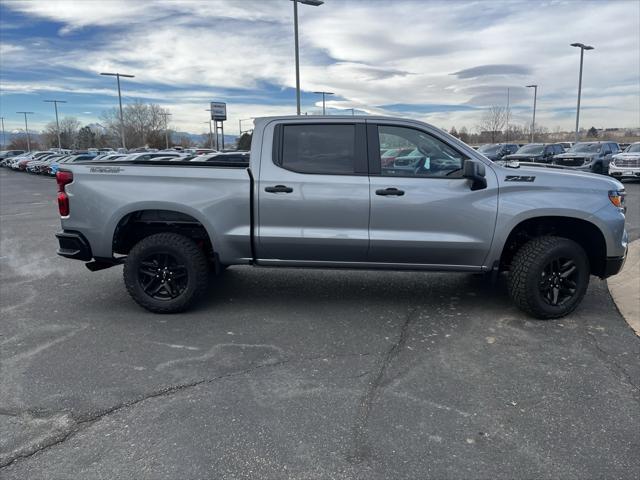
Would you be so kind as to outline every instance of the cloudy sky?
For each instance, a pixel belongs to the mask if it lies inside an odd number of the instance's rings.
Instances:
[[[533,91],[522,86],[539,83],[537,122],[549,128],[571,129],[575,121],[579,50],[568,45],[576,41],[596,46],[585,54],[581,126],[640,127],[640,1],[527,1],[327,0],[321,7],[299,6],[303,111],[317,114],[321,105],[316,90],[336,92],[328,103],[332,114],[351,107],[361,112],[412,117],[446,128],[466,126],[473,131],[487,106],[506,103],[508,87],[515,123],[530,122]],[[20,127],[23,121],[17,110],[35,111],[30,123],[36,130],[54,118],[53,107],[42,100],[53,98],[67,101],[60,114],[76,116],[85,123],[96,122],[103,111],[117,105],[116,79],[97,75],[104,71],[118,71],[136,75],[123,81],[123,102],[139,100],[161,104],[172,112],[172,127],[196,133],[205,132],[209,100],[228,102],[227,133],[238,132],[238,119],[267,115],[295,113],[295,87],[292,3],[288,0],[129,0],[23,1],[5,0],[0,3],[0,109],[8,131]]]

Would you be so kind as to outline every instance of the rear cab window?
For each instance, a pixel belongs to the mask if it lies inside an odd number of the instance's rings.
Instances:
[[[364,151],[364,125],[352,124],[288,124],[281,125],[281,146],[280,151],[274,159],[280,167],[297,173],[341,175],[366,174],[366,155]]]

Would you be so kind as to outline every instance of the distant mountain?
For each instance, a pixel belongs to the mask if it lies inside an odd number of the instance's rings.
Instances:
[[[188,132],[182,132],[174,131],[172,133],[171,140],[175,143],[179,142],[180,138],[185,137],[189,138],[193,143],[198,144],[202,142],[204,135],[202,134],[196,134]],[[235,144],[237,140],[238,136],[236,135],[230,135],[224,134],[224,140],[225,146]]]

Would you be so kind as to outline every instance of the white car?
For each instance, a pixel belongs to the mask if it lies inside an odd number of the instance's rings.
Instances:
[[[630,178],[640,179],[640,142],[634,142],[621,153],[614,155],[609,165],[609,174],[614,177],[619,179]]]

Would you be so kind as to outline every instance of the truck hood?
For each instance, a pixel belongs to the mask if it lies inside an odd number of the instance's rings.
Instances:
[[[560,168],[555,166],[547,167],[546,164],[521,164],[517,167],[508,167],[505,165],[495,164],[495,171],[502,185],[509,185],[511,182],[526,181],[526,185],[530,188],[534,188],[539,187],[543,188],[563,186],[574,188],[581,188],[600,189],[604,191],[617,190],[625,189],[621,182],[611,177],[592,173]],[[516,178],[515,180],[507,180],[507,177],[534,177],[533,181]]]
[[[555,158],[564,159],[562,158],[567,158],[571,159],[576,158],[597,158],[600,154],[596,152],[586,152],[582,153],[578,152],[566,152],[568,153],[559,154],[555,156]]]
[[[513,154],[502,157],[502,160],[521,160],[525,161],[529,159],[538,159],[542,158],[543,154]]]
[[[640,159],[640,153],[633,152],[630,152],[626,153],[621,153],[617,154],[612,157],[614,159]]]

